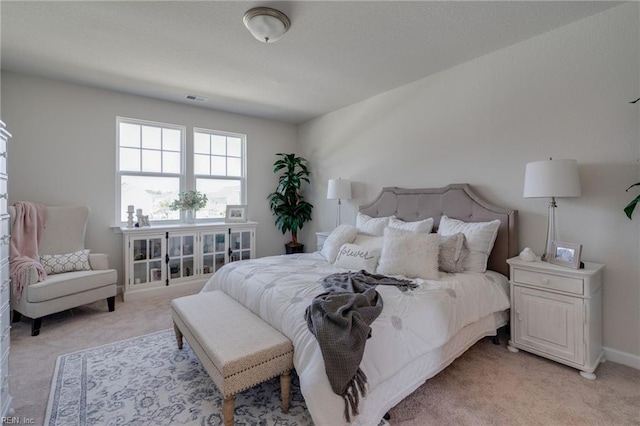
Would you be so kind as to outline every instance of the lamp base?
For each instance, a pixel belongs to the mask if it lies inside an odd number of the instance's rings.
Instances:
[[[552,247],[552,242],[557,239],[556,227],[556,223],[555,216],[557,205],[554,197],[552,197],[548,207],[547,234],[545,244],[545,248],[544,252],[541,256],[541,261],[548,261],[551,255]]]

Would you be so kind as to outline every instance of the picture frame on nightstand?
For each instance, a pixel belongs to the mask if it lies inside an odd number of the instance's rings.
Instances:
[[[575,269],[579,269],[580,263],[582,245],[573,243],[554,241],[552,241],[551,246],[552,249],[548,261],[550,263]]]

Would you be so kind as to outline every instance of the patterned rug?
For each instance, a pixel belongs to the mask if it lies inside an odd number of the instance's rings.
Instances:
[[[222,397],[186,342],[182,350],[177,349],[173,329],[60,356],[57,360],[44,425],[217,425],[222,425]],[[281,410],[279,377],[236,395],[234,420],[236,425],[266,425],[300,426],[313,424],[300,391],[297,375],[292,374],[291,401],[289,412],[285,415]]]

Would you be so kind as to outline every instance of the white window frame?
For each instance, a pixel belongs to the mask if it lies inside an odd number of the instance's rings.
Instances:
[[[116,155],[115,159],[116,183],[116,199],[114,216],[118,224],[122,225],[127,222],[121,221],[121,212],[126,210],[126,206],[121,206],[121,188],[123,175],[131,176],[152,177],[175,177],[179,178],[179,190],[184,191],[186,187],[186,159],[187,155],[186,148],[186,126],[138,119],[116,116],[116,141],[115,145]],[[181,156],[180,163],[180,173],[144,172],[120,171],[120,123],[126,123],[156,127],[174,129],[180,131],[181,136],[180,147],[180,152]],[[176,223],[180,220],[164,220],[160,223],[167,224]]]
[[[192,166],[193,188],[196,188],[197,179],[234,180],[232,181],[240,180],[240,193],[241,204],[247,204],[247,176],[248,172],[247,165],[247,135],[239,133],[224,131],[210,129],[198,127],[194,127],[191,136],[192,144],[190,152],[190,162]],[[241,139],[241,176],[214,175],[208,174],[196,174],[193,164],[195,160],[195,151],[194,142],[196,133],[205,133],[209,135],[216,135],[228,137],[233,137]],[[207,219],[205,220],[216,222],[223,222],[225,219]]]

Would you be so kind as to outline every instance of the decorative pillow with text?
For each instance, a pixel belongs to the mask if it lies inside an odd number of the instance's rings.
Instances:
[[[370,273],[375,273],[380,255],[380,251],[375,249],[369,249],[363,246],[352,244],[343,244],[338,253],[334,266],[354,271],[365,270]]]

